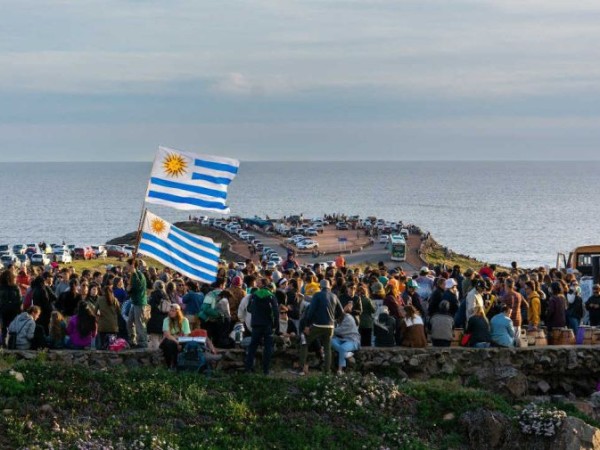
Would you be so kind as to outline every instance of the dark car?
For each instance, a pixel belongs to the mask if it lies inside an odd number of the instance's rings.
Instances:
[[[73,259],[77,259],[90,260],[94,258],[95,254],[91,247],[76,247],[73,252]]]
[[[339,230],[349,230],[349,227],[347,223],[343,222],[340,222],[336,223],[336,229]]]

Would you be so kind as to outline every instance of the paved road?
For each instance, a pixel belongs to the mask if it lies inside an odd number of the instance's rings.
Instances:
[[[400,266],[404,271],[411,272],[419,269],[406,262],[395,262],[390,260],[390,252],[385,248],[385,244],[375,243],[374,245],[366,248],[362,251],[358,253],[346,254],[344,256],[348,265],[352,265],[369,263],[375,266],[379,261],[383,261],[388,267],[396,267]],[[279,239],[271,236],[255,232],[264,245],[271,248],[279,253],[281,257],[285,259],[287,253],[287,249],[281,245]],[[335,260],[336,254],[330,254],[316,258],[309,255],[301,255],[297,258],[300,263],[309,264],[313,264],[317,262],[325,262]]]

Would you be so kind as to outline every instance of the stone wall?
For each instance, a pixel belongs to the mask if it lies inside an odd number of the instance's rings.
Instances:
[[[519,397],[530,394],[536,395],[549,394],[575,394],[579,396],[586,396],[593,392],[600,379],[600,346],[549,346],[508,349],[432,348],[421,349],[393,348],[365,348],[357,352],[349,369],[365,373],[372,372],[383,375],[396,375],[413,379],[425,380],[437,377],[455,377],[468,385],[481,386]],[[47,360],[70,364],[81,364],[92,368],[105,369],[121,365],[130,368],[163,365],[161,350],[128,350],[117,353],[104,351],[76,351],[62,350],[47,352],[42,358]],[[242,370],[244,351],[240,349],[220,350],[223,358],[219,368],[224,371]],[[286,370],[291,368],[298,358],[297,349],[277,350],[273,358],[273,370]],[[40,357],[36,351],[4,351],[4,354],[11,354],[20,359],[32,359]],[[260,349],[256,365],[260,368]],[[311,364],[316,367],[314,355]]]

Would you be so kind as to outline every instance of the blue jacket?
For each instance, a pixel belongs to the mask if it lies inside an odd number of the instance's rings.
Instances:
[[[182,299],[182,303],[186,305],[185,310],[185,315],[191,315],[195,316],[199,314],[202,304],[204,300],[204,295],[199,292],[190,291],[184,295]]]
[[[491,339],[493,343],[503,347],[512,347],[514,344],[514,336],[515,334],[511,318],[502,313],[501,313],[494,316],[490,321],[491,329]]]
[[[306,313],[305,322],[305,326],[309,327],[313,325],[325,327],[334,327],[335,319],[342,316],[344,313],[340,302],[337,296],[327,289],[323,289],[318,293],[313,296]]]

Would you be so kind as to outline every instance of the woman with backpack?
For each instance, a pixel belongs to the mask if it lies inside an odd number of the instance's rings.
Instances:
[[[188,336],[190,333],[190,327],[188,319],[183,314],[180,305],[176,303],[172,303],[168,315],[163,321],[163,339],[159,346],[159,347],[163,352],[165,358],[165,362],[168,368],[176,368],[177,359],[181,346],[178,342],[177,338],[181,336]]]
[[[149,348],[154,349],[158,348],[162,339],[163,333],[163,323],[171,308],[171,302],[165,289],[164,281],[158,280],[153,284],[153,289],[148,302],[151,308],[150,318],[146,325],[149,338]]]
[[[20,292],[16,282],[16,278],[14,272],[10,269],[0,273],[0,320],[2,324],[1,331],[2,338],[0,341],[4,347],[4,340],[7,335],[7,329],[9,325],[21,311],[22,304]]]
[[[113,286],[111,280],[107,280],[107,282],[103,289],[103,295],[99,297],[96,309],[96,313],[98,318],[98,329],[100,345],[99,346],[100,349],[107,349],[111,340],[116,338],[119,330],[119,323],[118,318],[120,314],[120,305],[113,293]]]

